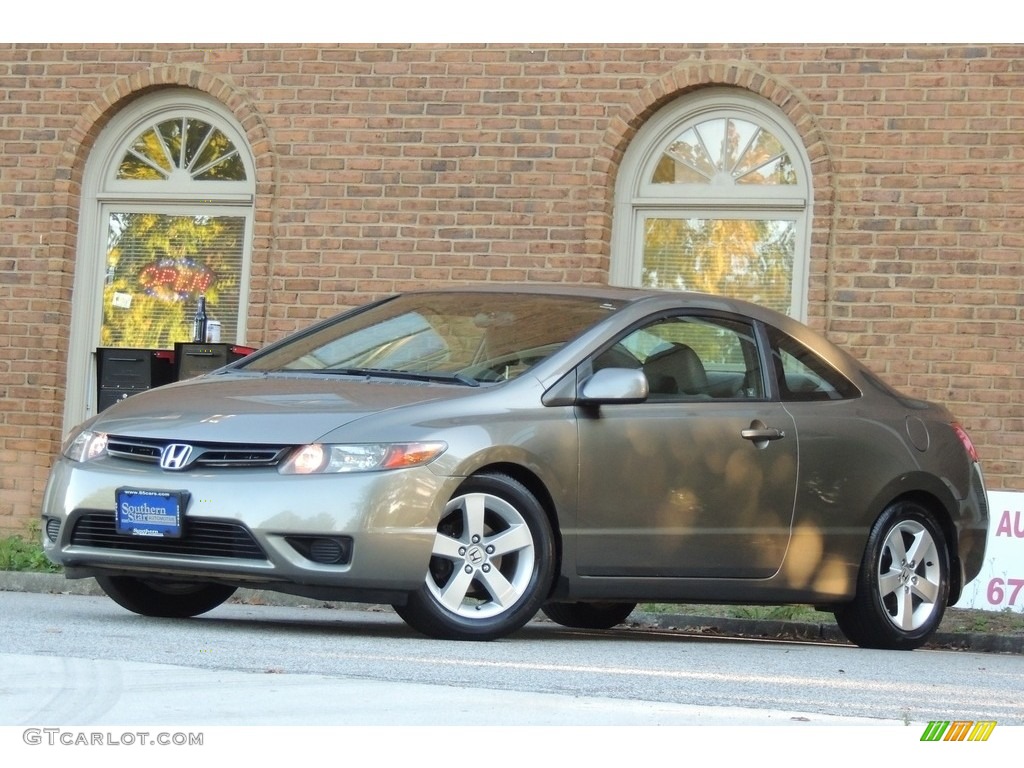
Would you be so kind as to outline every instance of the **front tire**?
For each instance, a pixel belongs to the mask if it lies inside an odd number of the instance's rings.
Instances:
[[[174,618],[187,618],[207,612],[220,605],[233,595],[237,588],[219,584],[205,583],[185,583],[169,581],[149,580],[125,576],[97,576],[96,580],[104,592],[119,605],[132,612],[149,617]]]
[[[551,527],[543,507],[524,485],[507,475],[489,474],[469,478],[446,506],[439,523],[424,584],[419,590],[411,594],[406,604],[393,606],[397,613],[414,629],[430,637],[461,640],[490,640],[505,636],[519,629],[534,616],[549,593],[554,573],[554,548]]]
[[[542,607],[543,614],[556,623],[566,627],[586,629],[609,629],[624,622],[636,607],[636,603],[601,602],[597,603],[577,602],[573,603],[548,603]]]
[[[870,533],[858,579],[856,596],[852,602],[837,609],[835,615],[839,627],[850,641],[862,647],[896,650],[911,650],[924,644],[941,622],[949,596],[950,582],[950,555],[944,534],[927,508],[917,503],[904,501],[893,504],[880,517]]]

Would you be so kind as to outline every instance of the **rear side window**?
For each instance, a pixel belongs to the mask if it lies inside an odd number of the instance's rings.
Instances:
[[[772,328],[768,330],[771,338],[775,374],[782,401],[818,401],[852,399],[860,396],[860,390],[843,375],[806,347],[777,329]]]

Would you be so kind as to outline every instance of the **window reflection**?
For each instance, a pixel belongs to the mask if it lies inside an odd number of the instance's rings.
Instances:
[[[656,184],[738,184],[793,185],[798,183],[794,166],[780,141],[772,133],[749,121],[734,117],[723,117],[700,122],[682,132],[667,147],[653,174],[652,182]]]
[[[651,218],[645,220],[642,280],[643,287],[695,291],[732,296],[770,307],[785,313],[790,311],[796,234],[794,220],[777,219],[675,218]]]
[[[118,167],[116,178],[123,180],[152,181],[166,180],[176,173],[186,173],[193,181],[244,181],[247,176],[237,146],[219,129],[202,120],[186,117],[177,117],[154,124],[143,131],[131,142]]]

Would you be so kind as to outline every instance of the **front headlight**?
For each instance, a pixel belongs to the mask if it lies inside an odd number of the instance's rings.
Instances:
[[[342,445],[312,444],[296,449],[279,468],[280,474],[322,474],[375,471],[413,467],[428,463],[443,453],[448,446],[442,442],[418,442],[414,443],[386,443]]]
[[[66,458],[79,463],[86,462],[106,455],[107,445],[107,433],[84,430],[76,434],[72,434],[62,448],[62,453]]]

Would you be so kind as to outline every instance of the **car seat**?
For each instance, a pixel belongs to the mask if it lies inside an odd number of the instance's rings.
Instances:
[[[705,369],[699,357],[693,349],[685,344],[675,343],[670,347],[651,356],[643,363],[643,370],[648,379],[651,395],[661,395],[706,396],[708,391],[708,380]]]

